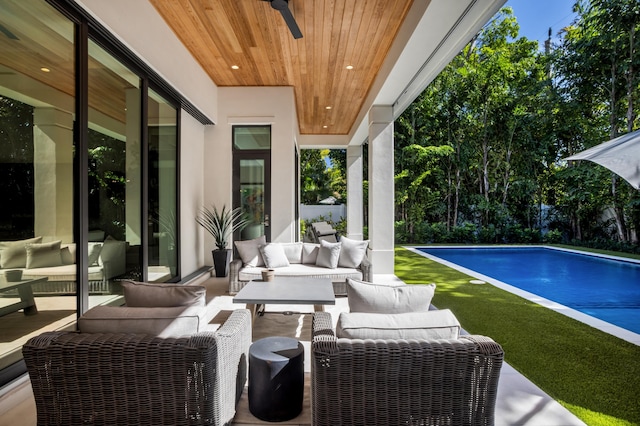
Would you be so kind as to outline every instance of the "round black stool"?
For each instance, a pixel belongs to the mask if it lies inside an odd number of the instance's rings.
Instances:
[[[249,383],[248,388],[249,410],[256,417],[262,420],[274,422],[284,421],[292,419],[299,415],[302,411],[304,387],[304,346],[294,338],[280,337],[267,337],[254,342],[249,348]]]

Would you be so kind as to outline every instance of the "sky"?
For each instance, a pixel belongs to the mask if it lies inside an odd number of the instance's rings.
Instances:
[[[554,40],[558,40],[556,34],[564,27],[572,23],[575,17],[572,8],[575,0],[508,0],[505,5],[511,7],[520,26],[520,36],[524,36],[531,40],[538,40],[542,47],[547,38],[549,26],[552,28],[552,36]]]

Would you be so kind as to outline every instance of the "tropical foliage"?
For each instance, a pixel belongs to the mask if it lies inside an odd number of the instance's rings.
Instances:
[[[504,8],[453,60],[395,123],[397,242],[554,242],[561,240],[593,245],[598,241],[615,241],[628,250],[638,250],[637,240],[640,229],[640,193],[605,169],[592,163],[567,165],[562,158],[639,127],[637,102],[640,95],[640,57],[639,53],[640,4],[633,0],[594,1],[576,3],[577,18],[573,25],[560,31],[560,42],[555,45],[549,40],[541,52],[537,42],[518,36],[518,24],[510,8]]]

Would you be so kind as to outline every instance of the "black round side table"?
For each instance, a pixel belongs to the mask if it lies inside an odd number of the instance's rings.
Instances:
[[[302,410],[304,387],[304,347],[298,340],[286,337],[267,337],[254,342],[249,348],[249,383],[248,388],[249,410],[256,417],[265,421],[277,422],[289,420],[298,416]]]

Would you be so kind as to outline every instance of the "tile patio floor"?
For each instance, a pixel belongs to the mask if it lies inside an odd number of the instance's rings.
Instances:
[[[496,426],[563,426],[583,425],[585,424],[506,363],[502,369],[498,391],[498,399],[496,409]],[[36,424],[35,405],[28,380],[24,379],[15,384],[14,388],[0,395],[0,426],[32,426]],[[233,425],[260,425],[273,424],[296,425],[310,425],[309,394],[308,390],[309,354],[309,337],[302,333],[299,338],[305,346],[305,395],[303,412],[296,418],[288,422],[276,423],[262,422],[251,415],[248,409],[246,390],[237,408]],[[254,340],[277,332],[278,322],[284,321],[281,311],[312,312],[314,306],[298,305],[267,305],[267,312],[274,312],[258,319],[254,331]],[[227,292],[228,287],[226,279],[210,278],[203,283],[207,288],[208,297],[214,297],[216,304],[222,312],[245,307],[233,303]],[[336,322],[340,312],[347,310],[347,298],[337,298],[335,306],[325,306]],[[376,280],[394,279],[394,277],[376,277]]]

